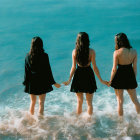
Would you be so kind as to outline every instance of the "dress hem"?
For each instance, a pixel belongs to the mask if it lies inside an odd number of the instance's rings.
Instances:
[[[70,90],[70,92],[79,93],[85,93],[94,94],[92,93],[96,92],[97,89],[93,90],[95,91],[87,91],[89,92],[85,91],[80,91],[76,90],[78,91],[74,90]]]
[[[126,90],[131,89],[136,89],[137,87],[138,86],[134,87],[131,87],[127,88],[129,87],[125,88],[120,88],[111,86],[112,88],[117,89],[122,89]]]
[[[32,95],[42,95],[42,94],[46,94],[54,90],[53,89],[47,90],[46,91],[42,91],[42,92],[32,92],[32,93],[27,91],[24,91],[25,93],[32,94]],[[34,94],[33,94],[34,93]]]

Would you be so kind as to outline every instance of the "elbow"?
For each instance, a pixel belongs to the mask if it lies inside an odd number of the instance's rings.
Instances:
[[[97,66],[93,67],[94,72],[97,72],[98,70]]]
[[[136,71],[137,71],[137,67],[133,66],[133,70]]]
[[[71,70],[72,68],[72,71],[74,71],[76,70],[76,66],[72,66]]]
[[[115,68],[113,68],[112,71],[114,73],[118,70]]]

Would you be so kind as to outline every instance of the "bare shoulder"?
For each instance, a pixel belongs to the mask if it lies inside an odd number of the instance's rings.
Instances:
[[[121,50],[115,50],[113,54],[114,57],[117,57],[119,55],[120,51]]]
[[[90,48],[89,49],[89,53],[91,56],[95,56],[95,50]]]
[[[74,49],[72,52],[72,56],[74,56],[75,58],[76,54],[76,50]]]
[[[130,49],[133,54],[136,55],[137,55],[137,51],[134,49],[132,48]]]
[[[134,58],[137,58],[137,51],[134,49],[132,49]]]

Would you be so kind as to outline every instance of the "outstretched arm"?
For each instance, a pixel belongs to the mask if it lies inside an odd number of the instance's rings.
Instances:
[[[75,50],[73,50],[72,55],[72,67],[71,68],[69,80],[65,82],[63,82],[64,85],[68,85],[70,83],[74,73],[76,69],[76,59]]]
[[[117,69],[118,61],[117,52],[115,51],[113,55],[113,67],[112,68],[110,82],[109,81],[110,85],[116,73]]]
[[[96,64],[96,60],[95,59],[96,55],[94,50],[92,50],[91,60],[93,68],[94,71],[96,75],[100,81],[102,83],[107,85],[107,82],[102,80],[101,75],[100,77],[100,73]]]

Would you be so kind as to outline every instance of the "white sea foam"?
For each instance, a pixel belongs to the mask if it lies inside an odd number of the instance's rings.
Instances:
[[[63,92],[60,91],[56,93],[51,93],[46,99],[46,103],[45,114],[44,118],[38,117],[37,113],[33,116],[29,114],[27,110],[19,109],[13,109],[6,107],[0,114],[0,134],[4,135],[8,135],[10,134],[15,136],[19,135],[26,139],[40,140],[41,139],[68,140],[81,140],[106,139],[111,138],[109,139],[121,138],[126,140],[130,138],[129,136],[140,135],[140,116],[136,114],[134,106],[130,100],[126,92],[124,94],[124,98],[127,100],[124,104],[124,115],[123,119],[119,118],[117,112],[117,105],[116,98],[112,90],[108,89],[103,91],[97,92],[94,96],[93,105],[94,109],[94,113],[92,117],[86,113],[86,102],[84,99],[83,109],[83,113],[78,117],[75,112],[76,108],[76,99],[75,94],[68,91],[69,87],[65,87]],[[38,109],[36,105],[36,113]]]

